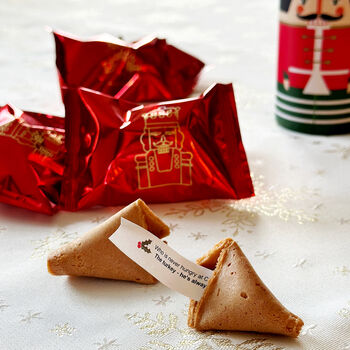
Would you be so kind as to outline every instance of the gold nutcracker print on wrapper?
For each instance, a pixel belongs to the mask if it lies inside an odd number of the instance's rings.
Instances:
[[[191,161],[193,156],[191,152],[184,152],[183,147],[185,137],[179,125],[179,115],[180,107],[161,107],[142,115],[144,122],[144,130],[140,138],[141,145],[145,153],[136,155],[135,159],[138,178],[138,188],[143,189],[175,185],[191,186],[192,182],[191,173],[192,163]]]
[[[281,0],[279,52],[278,79],[278,87],[276,107],[277,122],[285,127],[298,131],[319,134],[332,134],[350,132],[350,0]]]
[[[34,127],[26,122],[22,117],[22,112],[14,108],[15,116],[10,115],[6,115],[6,119],[2,120],[0,118],[0,136],[11,138],[21,145],[27,146],[32,148],[34,153],[37,153],[43,156],[52,157],[58,153],[64,141],[64,134],[58,134],[52,127],[46,126],[44,127],[40,126]]]

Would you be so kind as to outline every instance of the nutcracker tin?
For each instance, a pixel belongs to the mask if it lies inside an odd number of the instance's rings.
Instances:
[[[279,47],[278,82],[276,108],[276,115],[278,123],[287,128],[302,132],[317,134],[336,134],[350,132],[350,0],[281,0]]]

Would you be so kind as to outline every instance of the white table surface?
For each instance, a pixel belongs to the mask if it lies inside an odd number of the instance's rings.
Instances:
[[[167,38],[171,43],[201,58],[212,69],[205,72],[196,91],[201,92],[213,82],[234,82],[242,134],[255,184],[256,197],[238,202],[215,201],[157,205],[151,206],[172,229],[168,243],[187,258],[196,259],[222,238],[229,237],[236,239],[262,279],[285,306],[304,320],[305,325],[298,339],[250,333],[198,333],[186,326],[188,299],[162,285],[144,286],[126,282],[50,276],[46,269],[47,252],[76,237],[114,213],[119,208],[103,208],[74,213],[61,212],[51,217],[0,204],[0,349],[105,349],[207,349],[266,350],[289,349],[318,349],[341,350],[350,349],[350,139],[349,135],[332,137],[312,136],[290,132],[277,126],[273,116],[276,73],[278,1],[262,0],[243,1],[233,0],[170,1],[112,0],[107,1],[79,0],[42,1],[36,0],[1,0],[0,5],[0,104],[10,103],[27,110],[63,115],[55,68],[53,39],[44,27],[49,26],[82,35],[89,35],[107,32],[132,40],[151,33]]]

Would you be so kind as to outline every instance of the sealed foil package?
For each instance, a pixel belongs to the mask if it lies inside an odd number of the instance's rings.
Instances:
[[[52,214],[56,211],[60,195],[62,177],[64,170],[65,151],[64,144],[64,118],[29,112],[24,112],[13,107],[7,105],[0,108],[0,202],[47,214]]]
[[[157,101],[182,98],[187,97],[192,91],[198,79],[200,73],[204,65],[201,61],[169,44],[164,39],[152,38],[145,38],[136,42],[129,43],[106,34],[86,41],[68,36],[59,32],[54,32],[56,47],[56,63],[58,70],[61,87],[83,87],[91,89],[131,101]]]
[[[215,84],[199,97],[139,106],[85,88],[65,89],[67,159],[62,193],[61,204],[65,209],[74,210],[100,205],[108,206],[126,204],[140,197],[150,203],[185,201],[215,198],[238,199],[253,196],[254,192],[245,151],[242,143],[232,85]]]

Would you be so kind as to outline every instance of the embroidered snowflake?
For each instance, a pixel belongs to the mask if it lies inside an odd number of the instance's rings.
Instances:
[[[324,204],[322,203],[319,203],[315,204],[312,208],[313,210],[317,210],[322,208]]]
[[[65,324],[57,324],[52,330],[51,328],[51,332],[55,333],[57,336],[62,337],[65,335],[72,336],[75,331],[77,329],[71,326],[67,323],[63,323]]]
[[[304,326],[300,334],[301,335],[313,335],[313,331],[316,329],[317,325],[315,324],[310,324],[312,325]]]
[[[43,239],[32,241],[35,245],[34,251],[32,254],[32,258],[37,258],[42,257],[47,255],[49,251],[56,249],[61,246],[73,240],[78,234],[77,232],[69,233],[62,229],[58,229],[57,231]]]
[[[340,267],[336,267],[334,271],[336,273],[341,274],[345,276],[349,274],[350,274],[350,270],[347,266],[344,266]]]
[[[172,302],[171,297],[169,296],[166,297],[162,296],[161,295],[159,299],[153,299],[153,302],[155,302],[155,305],[159,305],[166,306],[167,304],[167,302]]]
[[[101,342],[97,342],[93,344],[97,346],[97,350],[107,350],[114,349],[120,346],[120,344],[116,344],[117,340],[115,339],[108,340],[107,338],[103,338],[103,341]]]
[[[341,225],[347,224],[350,224],[350,218],[344,219],[346,218],[341,218],[340,217],[339,222]]]
[[[316,170],[315,174],[319,176],[321,176],[325,174],[325,170],[323,169],[320,169]]]
[[[177,329],[178,317],[171,313],[167,317],[161,312],[156,315],[154,320],[148,312],[143,315],[138,313],[132,314],[126,314],[127,319],[131,321],[142,330],[145,330],[146,334],[153,336],[163,336]]]
[[[350,319],[350,300],[348,303],[349,307],[345,307],[341,309],[338,313],[339,315],[343,317],[348,318]]]
[[[350,158],[350,146],[345,146],[338,144],[332,144],[332,148],[325,151],[327,153],[333,153],[338,154],[340,155],[342,159],[348,159],[349,156]]]
[[[33,313],[30,309],[30,311],[28,311],[26,315],[20,315],[21,318],[22,316],[21,322],[30,323],[34,319],[42,319],[42,317],[38,316],[42,313],[41,312],[37,312]]]
[[[257,217],[256,213],[247,212],[247,211],[236,210],[236,209],[232,207],[228,207],[226,210],[226,216],[225,214],[226,219],[222,222],[222,224],[228,226],[229,228],[234,230],[232,236],[237,236],[240,231],[245,230],[249,233],[253,232],[248,228],[254,227],[256,225],[256,221]]]
[[[100,223],[100,222],[105,220],[106,218],[106,216],[98,216],[94,218],[90,221],[93,223]]]
[[[189,233],[191,234],[187,236],[190,238],[194,238],[195,241],[203,239],[208,236],[199,232],[196,233]]]
[[[168,225],[171,232],[175,231],[174,230],[179,228],[179,225],[177,224],[169,223]]]
[[[265,259],[269,257],[270,257],[276,253],[275,251],[271,252],[266,252],[265,250],[263,251],[256,251],[255,256],[258,257],[262,257],[260,258]]]
[[[303,268],[305,264],[308,261],[304,258],[300,258],[302,259],[299,259],[296,263],[291,266],[294,268]]]
[[[6,309],[6,308],[10,306],[6,304],[4,300],[0,300],[0,311],[2,311]]]
[[[173,215],[177,215],[179,219],[180,218],[183,218],[189,214],[191,214],[194,216],[201,216],[205,214],[207,212],[213,212],[211,213],[217,212],[224,209],[224,205],[225,204],[220,201],[214,200],[204,200],[206,201],[201,201],[188,203],[183,207],[170,208],[170,209],[166,214],[165,212],[165,216]]]

